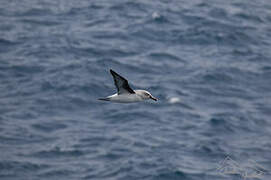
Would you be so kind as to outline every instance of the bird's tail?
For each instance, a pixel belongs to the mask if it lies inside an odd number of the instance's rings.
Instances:
[[[106,97],[107,98],[99,98],[98,100],[106,101],[110,101],[110,98]]]

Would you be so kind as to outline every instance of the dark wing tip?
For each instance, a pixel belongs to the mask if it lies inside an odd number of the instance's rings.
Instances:
[[[110,73],[111,73],[113,77],[117,77],[115,76],[122,78],[120,79],[127,80],[121,76],[117,73],[111,69],[110,68]]]
[[[116,73],[116,72],[111,69],[110,68],[110,72],[113,77],[116,76],[120,76],[120,75]]]
[[[110,73],[112,74],[116,73],[115,74],[117,73],[111,69],[110,68]]]
[[[106,101],[110,101],[110,98],[98,98],[98,100]]]

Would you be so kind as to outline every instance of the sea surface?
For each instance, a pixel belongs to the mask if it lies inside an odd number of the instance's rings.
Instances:
[[[242,180],[271,180],[271,0],[110,0],[1,0],[0,5],[0,180],[7,180]],[[112,69],[128,79],[132,89],[146,89],[160,100],[126,104],[110,103],[96,100],[117,92],[108,69]]]

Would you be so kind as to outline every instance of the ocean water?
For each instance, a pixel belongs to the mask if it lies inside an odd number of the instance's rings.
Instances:
[[[71,179],[124,180],[230,180],[251,179],[270,180],[271,172],[271,2],[267,0],[246,1],[242,0],[159,0],[155,1],[147,0],[90,0],[12,0],[0,1],[0,180],[67,180]],[[129,104],[115,104],[96,100],[116,92],[109,70],[111,68],[128,79],[132,88],[148,90],[160,100]]]

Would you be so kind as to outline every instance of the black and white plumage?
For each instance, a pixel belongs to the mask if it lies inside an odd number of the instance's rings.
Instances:
[[[117,89],[117,93],[112,95],[105,98],[100,98],[99,100],[109,101],[122,103],[126,103],[139,102],[144,100],[151,99],[157,101],[157,99],[151,95],[148,91],[144,90],[134,90],[131,88],[130,87],[127,80],[123,77],[118,74],[111,69],[110,68],[110,73],[112,74],[114,81],[114,83]]]
[[[110,68],[110,73],[112,74],[114,81],[114,83],[118,91],[118,94],[130,93],[133,94],[135,93],[130,87],[127,80],[115,72],[111,69]]]

